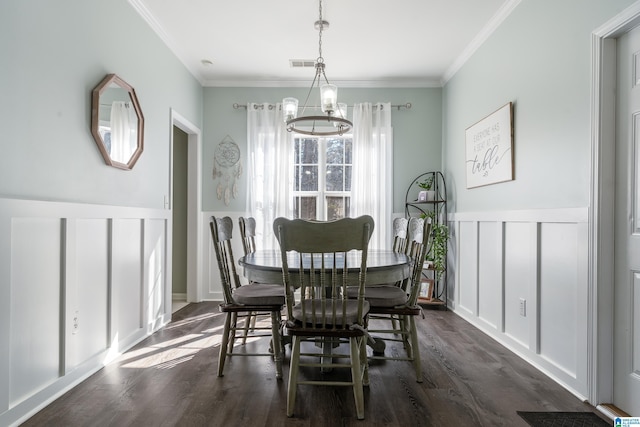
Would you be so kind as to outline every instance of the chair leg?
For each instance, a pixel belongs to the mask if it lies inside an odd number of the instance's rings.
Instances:
[[[396,330],[399,329],[398,321],[396,320],[395,316],[392,315],[391,318],[392,329]]]
[[[224,326],[221,345],[220,345],[218,365],[218,377],[223,377],[223,370],[227,355],[227,350],[229,338],[230,331],[231,319],[234,313],[226,313],[225,323]]]
[[[418,344],[417,332],[415,322],[415,316],[407,316],[409,317],[408,321],[410,330],[411,342],[411,355],[416,373],[417,382],[421,384],[422,380],[421,360]]]
[[[299,366],[300,350],[300,336],[293,336],[289,375],[287,405],[287,417],[292,417],[293,416],[295,404],[297,387],[297,382]]]
[[[243,330],[242,345],[245,345],[248,334],[251,327],[252,319],[256,318],[255,317],[254,313],[250,312],[252,313],[248,313],[246,318],[245,319],[244,329]]]
[[[357,417],[360,420],[364,419],[364,403],[363,384],[361,374],[361,351],[360,353],[361,345],[357,337],[352,337],[349,339],[350,343],[351,369],[354,395]]]
[[[401,336],[403,341],[403,345],[410,358],[411,356],[411,346],[409,340],[410,331],[410,327],[408,317],[414,317],[412,316],[408,316],[404,315],[399,317],[400,326],[401,332]]]
[[[233,353],[235,342],[237,327],[237,321],[238,313],[233,311],[229,335],[229,353]]]
[[[368,342],[366,335],[360,339],[360,350],[359,352],[361,364],[363,382],[363,386],[369,386],[368,358],[367,351]],[[383,343],[385,341],[379,340]]]
[[[282,379],[282,349],[280,335],[280,330],[279,313],[274,311],[275,312],[271,312],[272,330],[272,343],[274,359],[276,366],[276,379]]]

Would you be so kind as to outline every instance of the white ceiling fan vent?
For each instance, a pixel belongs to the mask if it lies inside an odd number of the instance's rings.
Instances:
[[[291,69],[292,68],[311,68],[315,67],[315,60],[301,59],[290,59],[289,61]]]

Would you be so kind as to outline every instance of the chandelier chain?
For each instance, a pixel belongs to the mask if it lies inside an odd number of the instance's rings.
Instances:
[[[322,54],[322,39],[323,27],[322,4],[322,0],[320,0],[319,3],[319,53],[318,62],[324,62]]]

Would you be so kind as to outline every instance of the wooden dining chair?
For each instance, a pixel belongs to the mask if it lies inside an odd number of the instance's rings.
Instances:
[[[239,217],[239,227],[245,255],[255,252],[256,248],[255,235],[256,237],[256,223],[255,218],[251,217]]]
[[[408,223],[408,219],[404,217],[399,217],[394,219],[392,223],[393,233],[393,244],[392,251],[400,253],[405,253],[406,249],[407,235]]]
[[[226,314],[222,340],[220,347],[218,365],[218,376],[222,377],[226,359],[235,356],[272,356],[276,365],[276,378],[282,378],[282,350],[280,333],[281,315],[284,303],[284,292],[281,284],[242,285],[237,272],[231,244],[232,240],[233,223],[230,217],[218,218],[212,216],[210,222],[211,233],[221,278],[224,301],[220,306],[220,311]],[[246,332],[246,327],[238,327],[238,318],[246,318],[254,313],[265,313],[270,315],[271,321],[271,327],[255,327],[251,337],[258,337],[271,336],[270,352],[261,353],[239,352],[234,352],[234,346],[238,331]],[[270,334],[265,334],[263,330],[271,330]]]
[[[256,231],[256,222],[254,217],[239,217],[239,227],[241,239],[245,256],[256,251],[255,237]],[[245,326],[243,338],[243,345],[247,340],[249,330],[254,330],[257,317],[255,313],[253,313],[245,318]],[[284,294],[284,287],[283,292]]]
[[[422,270],[431,237],[431,219],[411,218],[409,221],[409,230],[407,242],[407,252],[411,260],[411,272],[409,277],[400,287],[396,283],[379,286],[370,286],[365,288],[365,299],[370,305],[370,317],[372,321],[376,319],[376,326],[371,323],[369,331],[374,337],[373,349],[380,348],[375,342],[381,340],[388,342],[402,342],[407,356],[394,356],[376,352],[368,359],[373,360],[389,360],[412,361],[415,370],[417,382],[422,382],[422,372],[415,318],[423,312],[417,301],[421,284]],[[353,291],[349,291],[350,297],[355,298],[356,296]],[[390,326],[377,326],[381,324]]]
[[[364,402],[363,385],[368,385],[368,370],[366,352],[366,323],[369,304],[364,299],[368,244],[375,223],[369,215],[356,218],[348,218],[325,222],[309,221],[298,219],[277,218],[272,226],[280,244],[286,299],[287,319],[285,327],[286,334],[292,337],[292,350],[288,383],[287,416],[293,416],[298,385],[328,385],[349,386],[353,388],[357,418],[364,419]],[[320,380],[301,379],[299,373],[301,367],[327,367],[327,363],[331,363],[331,369],[351,369],[351,381],[324,379]],[[301,354],[301,342],[320,338],[324,344],[321,352],[310,346]],[[348,354],[337,354],[332,351],[335,341],[348,343]],[[349,286],[357,290],[357,297],[349,300],[346,290]],[[299,301],[295,301],[295,292],[299,288]],[[313,360],[320,356],[320,363]],[[348,363],[332,363],[341,360]]]

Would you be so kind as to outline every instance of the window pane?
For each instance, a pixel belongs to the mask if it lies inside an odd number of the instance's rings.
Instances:
[[[318,178],[317,174],[318,166],[302,166],[301,170],[302,168],[300,191],[318,191]]]
[[[349,198],[341,197],[326,197],[327,209],[327,220],[333,220],[343,218],[350,213],[347,212],[348,206],[348,202]]]
[[[332,164],[339,164],[344,163],[344,141],[341,137],[340,139],[327,139],[327,163]]]
[[[307,164],[318,164],[318,140],[314,139],[306,138],[307,139],[301,139],[300,153],[301,151],[300,159],[300,163]]]
[[[297,197],[295,200],[295,218],[305,219],[309,220],[316,220],[316,197]]]
[[[352,164],[352,140],[350,139],[345,139],[345,163],[348,164]]]
[[[326,173],[326,191],[344,191],[343,170],[343,166],[327,166]]]
[[[351,191],[352,168],[352,166],[348,165],[346,166],[345,167],[345,191]]]

